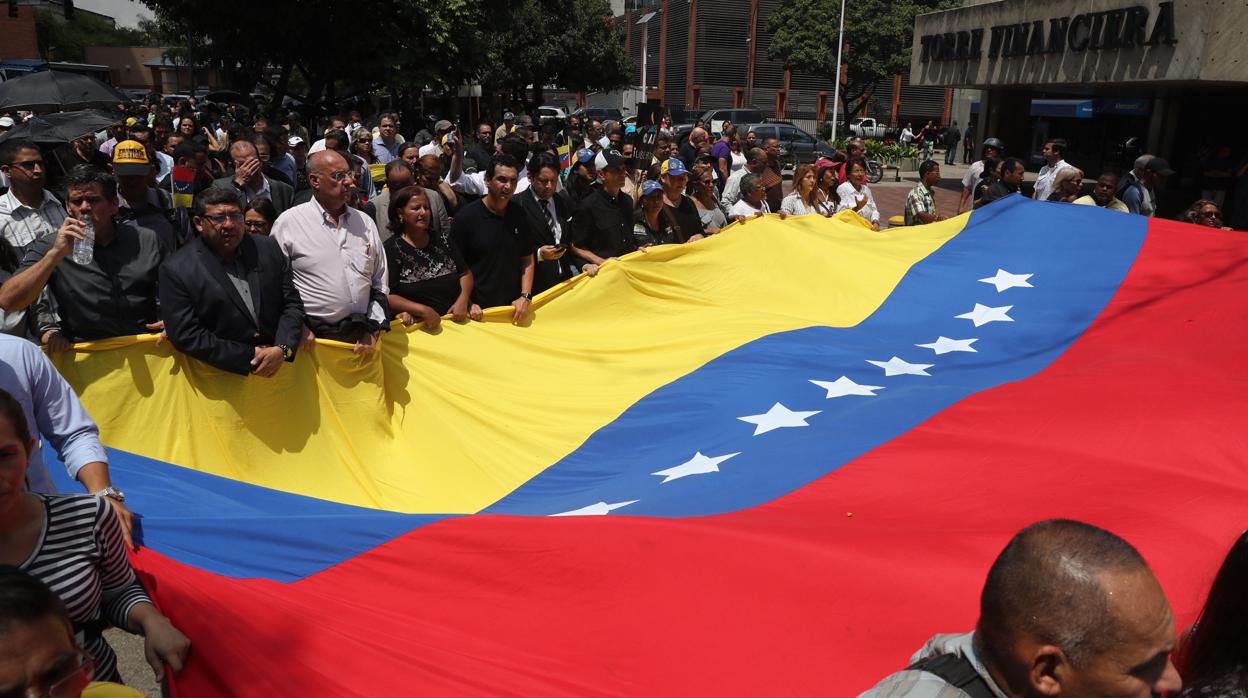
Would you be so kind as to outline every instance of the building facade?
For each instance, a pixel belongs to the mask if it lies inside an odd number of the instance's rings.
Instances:
[[[1127,171],[1136,155],[1146,152],[1164,156],[1179,173],[1170,184],[1186,196],[1201,189],[1210,154],[1229,146],[1238,160],[1248,157],[1248,133],[1240,126],[1248,101],[1248,62],[1243,53],[1248,33],[1248,4],[1205,0],[999,0],[917,17],[910,75],[912,84],[930,87],[976,88],[983,91],[979,103],[970,105],[985,134],[1003,139],[1010,154],[1035,158],[1047,137],[1063,137],[1071,143],[1070,160],[1094,178],[1100,170]]]
[[[633,82],[638,92],[670,109],[699,111],[717,108],[757,107],[765,116],[819,124],[831,116],[834,85],[830,79],[786,70],[781,62],[767,57],[770,38],[766,22],[781,0],[646,0],[629,4],[619,21],[625,22],[628,49],[636,73]],[[893,122],[926,119],[947,123],[950,95],[944,87],[912,87],[901,77],[878,85],[862,114]],[[835,51],[836,36],[829,36],[829,51]],[[847,69],[852,69],[852,50],[846,54]]]

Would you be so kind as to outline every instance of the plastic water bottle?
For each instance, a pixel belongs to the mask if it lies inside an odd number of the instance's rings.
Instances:
[[[93,261],[95,234],[92,219],[88,216],[83,221],[83,231],[85,238],[84,240],[75,240],[72,251],[72,258],[75,263],[82,265],[88,265]]]

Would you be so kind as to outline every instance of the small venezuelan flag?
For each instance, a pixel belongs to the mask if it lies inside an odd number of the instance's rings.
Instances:
[[[196,176],[193,168],[174,166],[172,174],[172,190],[174,206],[178,208],[191,208],[193,204],[193,189]]]

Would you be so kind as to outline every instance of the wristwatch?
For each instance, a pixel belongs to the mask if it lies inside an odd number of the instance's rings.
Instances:
[[[531,301],[532,299],[533,294],[530,292],[525,292],[521,291],[520,297]]]
[[[281,349],[285,361],[289,361],[293,358],[294,354],[294,350],[290,346],[284,345],[277,345],[279,349]]]
[[[99,491],[92,493],[92,496],[101,497],[108,497],[116,500],[119,502],[125,502],[125,493],[115,487],[109,486]]]

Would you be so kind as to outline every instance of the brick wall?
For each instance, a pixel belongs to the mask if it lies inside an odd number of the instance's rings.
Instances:
[[[9,17],[9,5],[0,3],[0,59],[40,59],[37,41],[33,8],[29,6],[18,6],[18,18]]]

